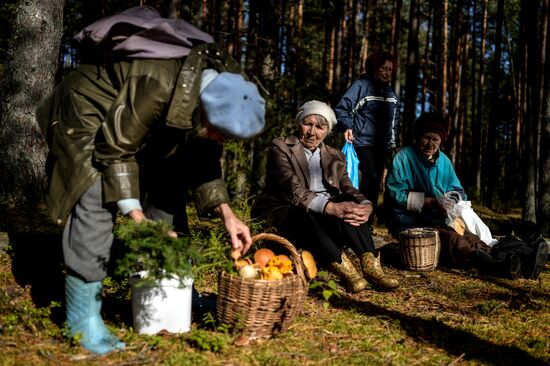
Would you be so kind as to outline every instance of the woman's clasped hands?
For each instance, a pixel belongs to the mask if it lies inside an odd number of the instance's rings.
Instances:
[[[352,202],[330,202],[326,205],[324,213],[328,215],[335,216],[341,219],[347,223],[353,226],[358,226],[368,221],[369,218],[372,213],[373,209],[372,204],[368,203],[364,204]]]

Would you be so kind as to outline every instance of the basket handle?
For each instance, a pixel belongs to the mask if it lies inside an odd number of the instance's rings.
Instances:
[[[295,263],[297,274],[307,288],[307,280],[304,273],[305,269],[305,266],[300,255],[292,243],[285,238],[275,234],[269,233],[260,233],[252,237],[252,243],[263,240],[269,240],[275,242],[279,244],[285,248],[290,252],[293,263]]]

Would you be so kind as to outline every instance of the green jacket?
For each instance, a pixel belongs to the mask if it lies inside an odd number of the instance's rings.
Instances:
[[[139,169],[136,154],[142,149],[155,126],[161,124],[193,133],[193,113],[199,102],[199,91],[202,69],[213,68],[219,71],[240,72],[240,66],[215,44],[203,44],[193,48],[185,59],[158,60],[152,59],[140,59],[112,62],[108,66],[97,64],[84,64],[68,75],[56,89],[39,104],[37,111],[37,120],[46,136],[50,151],[47,166],[49,181],[47,201],[52,218],[61,224],[68,215],[79,197],[96,181],[101,179],[105,204],[128,198],[140,198]],[[200,215],[205,215],[209,210],[222,203],[229,202],[229,197],[220,173],[214,178],[195,187],[195,201]],[[214,170],[219,171],[219,161]]]

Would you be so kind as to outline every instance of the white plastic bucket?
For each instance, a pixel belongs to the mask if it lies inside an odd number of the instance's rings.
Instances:
[[[164,330],[174,333],[182,333],[190,331],[191,324],[192,298],[192,290],[193,278],[187,277],[181,282],[176,278],[165,279],[152,283],[140,283],[146,274],[143,271],[130,278],[134,330],[141,334],[155,334],[162,330]]]

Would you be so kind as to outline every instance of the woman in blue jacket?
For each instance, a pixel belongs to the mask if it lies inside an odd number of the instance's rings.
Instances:
[[[353,143],[359,160],[359,170],[361,174],[361,180],[359,189],[373,204],[376,209],[382,180],[388,154],[399,145],[399,101],[390,84],[394,75],[395,63],[393,56],[388,53],[373,53],[367,60],[365,64],[366,74],[354,82],[342,97],[335,109],[339,130],[344,132],[345,140]]]

